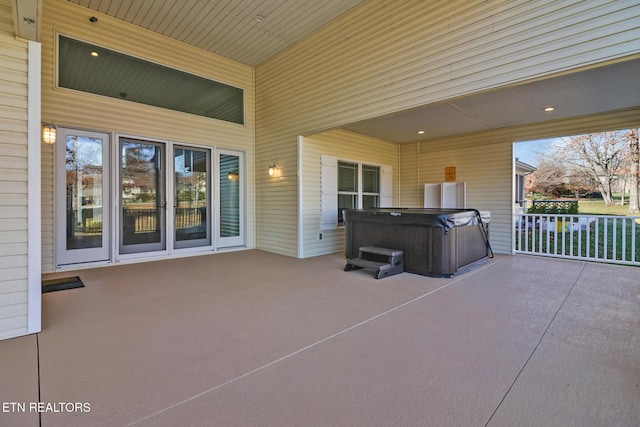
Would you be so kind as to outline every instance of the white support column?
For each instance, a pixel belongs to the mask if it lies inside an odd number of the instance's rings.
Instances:
[[[29,41],[28,46],[28,190],[28,242],[27,246],[28,256],[28,316],[27,333],[36,333],[41,331],[42,294],[41,279],[41,135],[41,46],[39,42]]]

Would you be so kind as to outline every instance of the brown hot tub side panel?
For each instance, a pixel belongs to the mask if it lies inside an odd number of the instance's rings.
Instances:
[[[346,228],[345,233],[345,254],[347,258],[357,258],[360,246],[375,246],[401,250],[404,252],[404,270],[411,273],[430,276],[451,277],[461,268],[487,257],[488,251],[484,236],[475,218],[475,211],[419,209],[369,209],[345,211]]]

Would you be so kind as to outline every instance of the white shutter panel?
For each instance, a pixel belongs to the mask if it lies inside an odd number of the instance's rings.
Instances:
[[[338,177],[337,158],[332,156],[322,155],[321,178],[321,230],[335,230],[338,226]]]
[[[381,167],[380,184],[380,207],[393,207],[393,177],[392,166],[388,165],[384,165]]]

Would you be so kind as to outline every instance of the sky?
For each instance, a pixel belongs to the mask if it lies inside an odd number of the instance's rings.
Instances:
[[[520,142],[515,144],[515,157],[519,160],[533,166],[538,166],[538,157],[539,153],[543,153],[549,149],[556,141],[556,137],[551,139],[545,139],[532,141]]]

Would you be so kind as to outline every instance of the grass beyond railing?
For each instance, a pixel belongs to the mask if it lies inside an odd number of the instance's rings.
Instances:
[[[520,253],[623,264],[640,265],[640,217],[596,215],[531,214],[515,214],[516,224],[515,252]]]

